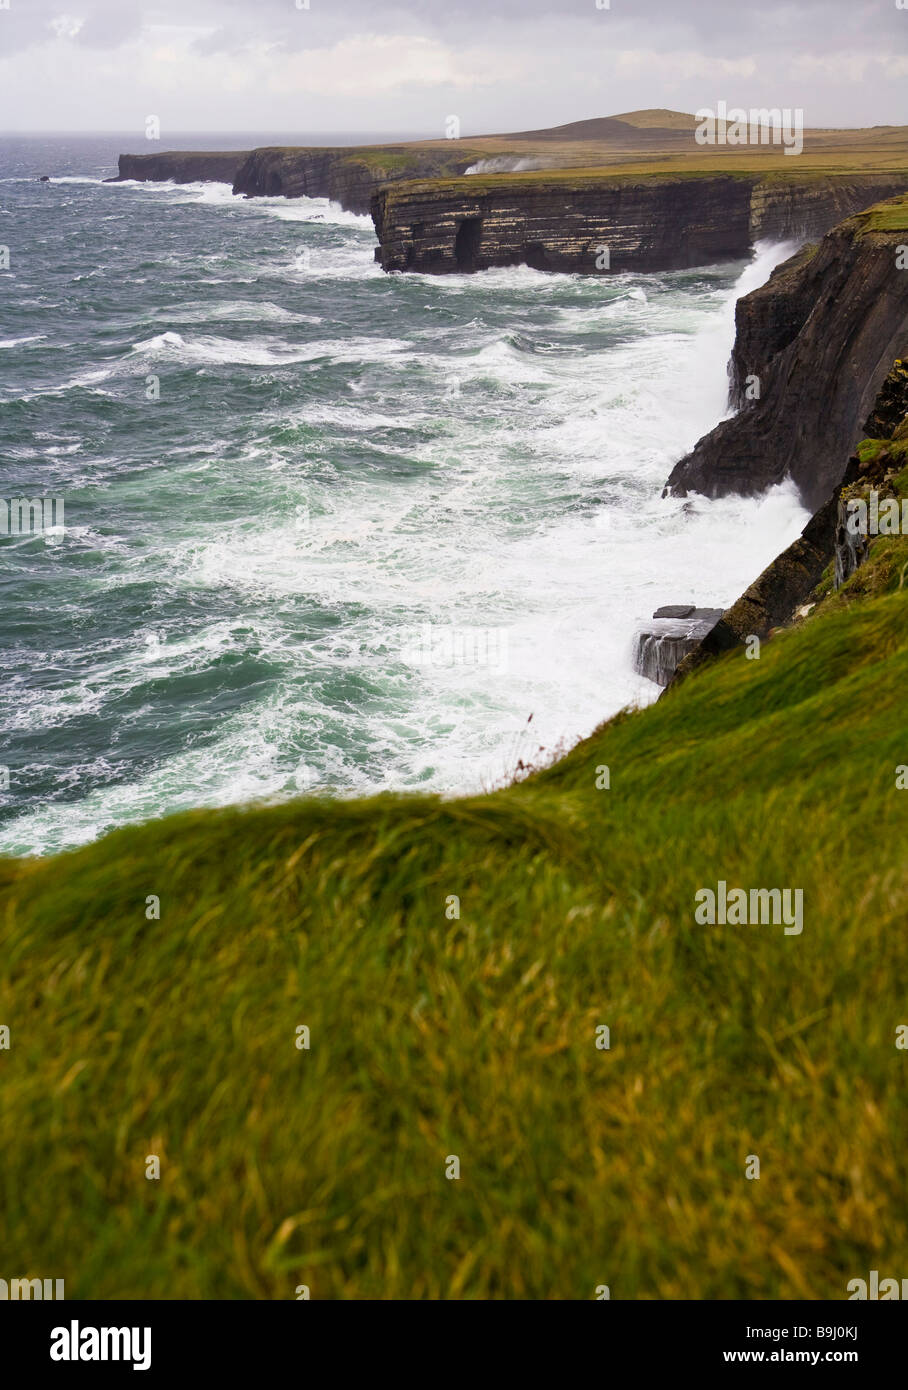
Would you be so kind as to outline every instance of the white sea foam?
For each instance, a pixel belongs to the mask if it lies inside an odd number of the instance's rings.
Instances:
[[[226,321],[242,323],[307,324],[316,325],[324,321],[322,316],[297,312],[268,301],[250,300],[245,302],[224,300],[213,303],[188,303],[180,306],[178,317],[182,324]],[[173,317],[172,310],[162,308],[155,312],[155,318]]]
[[[407,341],[384,338],[354,338],[317,341],[295,346],[284,343],[277,344],[263,339],[228,339],[213,335],[204,335],[189,339],[175,331],[165,331],[133,345],[132,354],[156,358],[171,358],[187,364],[233,364],[255,366],[282,366],[324,358],[338,363],[372,361],[411,354],[412,350]]]
[[[14,401],[27,402],[35,399],[58,396],[72,390],[84,390],[102,395],[108,394],[101,389],[101,383],[111,379],[116,373],[116,367],[93,369],[80,373],[68,380],[55,385],[29,392],[20,393],[6,398],[6,403]]]
[[[370,214],[359,214],[346,210],[338,203],[325,198],[258,198],[249,201],[253,208],[284,221],[325,224],[359,230],[374,234],[374,225]]]
[[[321,319],[300,311],[301,291],[321,278],[365,284],[378,274],[361,220],[341,224],[339,246],[313,246],[308,269],[296,266],[292,246],[255,267],[268,299],[252,305],[191,299],[169,320],[175,326],[138,338],[130,351],[56,390],[143,370],[152,365],[348,368],[321,391],[265,410],[239,461],[222,458],[215,438],[202,462],[189,446],[168,453],[168,484],[191,489],[204,469],[205,484],[172,529],[148,530],[136,551],[121,537],[82,535],[84,544],[123,547],[119,565],[95,579],[111,608],[138,581],[173,596],[184,590],[188,611],[214,611],[223,597],[233,612],[256,612],[253,635],[246,622],[220,618],[189,634],[161,620],[160,645],[146,633],[83,652],[80,674],[65,690],[22,690],[9,701],[10,728],[63,729],[112,705],[152,701],[170,680],[202,680],[221,662],[249,657],[275,673],[259,694],[219,720],[216,738],[170,752],[132,781],[100,785],[80,801],[42,805],[0,831],[0,850],[36,853],[179,807],[298,795],[293,766],[310,768],[308,785],[346,794],[399,787],[451,792],[493,785],[518,761],[549,756],[628,703],[647,703],[659,690],[630,666],[633,630],[664,602],[726,605],[801,531],[807,514],[788,484],[758,499],[661,499],[662,484],[673,462],[725,413],[735,297],[766,277],[789,248],[761,247],[731,293],[706,271],[694,291],[669,278],[548,276],[522,266],[473,276],[383,278],[386,304],[425,304],[408,333],[404,312],[386,316],[370,305],[351,331],[338,324],[305,341],[305,328]],[[507,633],[508,665],[413,667],[403,657],[406,634],[428,623],[434,629],[498,630]],[[318,207],[295,209],[283,200],[234,200],[223,185],[158,188],[175,201],[257,210],[259,215],[313,224],[298,236],[318,238]],[[205,489],[255,476],[256,492],[227,515],[209,514]],[[238,325],[236,339],[187,328],[229,316]],[[326,287],[324,317],[331,322],[334,287]],[[299,447],[272,442],[273,433],[305,441]],[[169,323],[165,309],[142,323]]]
[[[357,214],[344,209],[340,204],[326,198],[305,197],[291,198],[266,196],[250,198],[234,194],[230,183],[209,182],[176,183],[170,180],[145,182],[129,180],[109,185],[112,187],[142,189],[154,194],[165,194],[171,201],[237,209],[255,215],[274,217],[280,220],[301,223],[318,223],[373,232],[373,224],[370,214]]]
[[[28,335],[14,338],[4,339],[0,339],[0,349],[9,349],[35,342],[46,340],[46,335],[40,334],[35,335]]]

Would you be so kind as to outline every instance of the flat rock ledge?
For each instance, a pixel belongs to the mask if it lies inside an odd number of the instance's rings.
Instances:
[[[722,617],[724,610],[697,607],[692,604],[662,606],[654,612],[652,620],[639,630],[635,636],[634,667],[638,673],[664,687],[668,686],[676,670],[686,655],[697,647]]]

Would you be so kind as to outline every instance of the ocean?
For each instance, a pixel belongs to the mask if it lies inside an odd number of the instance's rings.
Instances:
[[[567,749],[624,706],[649,703],[661,692],[632,669],[633,632],[663,603],[727,606],[802,529],[808,514],[786,484],[757,499],[662,499],[671,465],[725,414],[736,297],[762,282],[793,247],[759,245],[753,261],[657,275],[550,275],[520,267],[460,276],[386,275],[374,264],[372,222],[318,199],[234,199],[226,185],[106,184],[120,150],[141,151],[136,137],[59,137],[0,142],[0,246],[9,246],[9,270],[0,270],[0,498],[60,497],[65,502],[65,532],[0,537],[3,675],[0,703],[0,854],[45,854],[181,808],[390,790],[460,793],[489,789]],[[249,135],[220,140],[221,148],[246,148],[264,141]]]

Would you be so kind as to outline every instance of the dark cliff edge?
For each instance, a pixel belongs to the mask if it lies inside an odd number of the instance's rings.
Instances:
[[[896,173],[840,174],[805,179],[796,175],[784,176],[770,174],[754,185],[751,204],[751,232],[753,240],[802,241],[821,237],[843,220],[908,189],[908,169]]]
[[[739,301],[736,311],[737,335],[731,363],[731,401],[740,412],[719,424],[672,470],[665,491],[680,497],[694,491],[712,497],[733,493],[753,495],[786,478],[794,479],[807,505],[817,509],[837,485],[861,435],[861,428],[893,360],[902,351],[908,314],[908,270],[899,269],[899,248],[908,238],[908,199],[902,196],[850,218],[829,232],[816,248],[804,248],[776,271],[765,285]]]
[[[805,239],[821,236],[843,218],[908,187],[908,173],[861,175],[767,175],[740,173],[627,174],[551,170],[530,175],[473,176],[458,179],[406,181],[376,189],[370,206],[379,242],[375,257],[386,271],[454,273],[521,264],[544,270],[587,273],[682,269],[745,257],[758,239]]]
[[[466,169],[491,154],[484,144],[450,141],[388,146],[261,147],[249,151],[207,152],[177,151],[120,155],[116,181],[226,182],[242,197],[325,197],[358,214],[372,214],[380,244],[376,256],[385,269],[442,272],[524,263],[546,269],[599,273],[603,269],[656,270],[687,267],[746,256],[755,240],[818,237],[845,217],[908,186],[908,173],[840,174],[721,173],[623,174],[619,171],[547,168],[533,174],[465,174]],[[611,267],[597,265],[601,245],[609,248]],[[517,154],[518,136],[506,140]]]
[[[138,181],[143,182],[171,181],[177,183],[206,182],[221,182],[233,184],[239,169],[247,157],[247,152],[183,152],[178,151],[140,155],[120,154],[118,161],[118,175],[104,182]]]
[[[378,186],[402,180],[462,173],[476,158],[476,152],[467,147],[452,144],[445,149],[403,150],[393,147],[288,149],[281,147],[265,147],[251,151],[237,170],[233,186],[234,193],[246,196],[325,197],[340,204],[346,210],[363,215],[369,213],[372,196]]]
[[[234,194],[249,197],[324,197],[339,203],[345,210],[368,215],[373,194],[380,185],[398,180],[459,175],[483,153],[466,144],[449,142],[442,148],[410,149],[403,147],[261,147],[249,151],[214,153],[176,152],[119,156],[117,176],[107,182],[139,181],[208,182],[213,181],[231,183]]]
[[[767,638],[772,629],[790,622],[798,605],[805,602],[819,583],[834,554],[839,500],[834,496],[815,513],[798,539],[775,559],[724,614],[694,650],[688,653],[678,665],[668,687],[669,691],[681,680],[723,652],[744,644],[749,637]]]
[[[865,438],[846,463],[844,475],[830,497],[812,516],[799,538],[780,554],[675,668],[668,690],[721,654],[755,637],[764,640],[776,629],[803,618],[830,589],[840,589],[870,557],[873,541],[869,535],[854,535],[847,522],[849,501],[876,494],[878,498],[902,496],[908,481],[908,365],[903,356],[891,363],[861,433]],[[904,322],[902,341],[908,355],[908,321]]]
[[[591,273],[682,268],[746,256],[750,247],[750,182],[730,174],[706,177],[648,176],[577,177],[549,174],[545,177],[511,175],[443,181],[410,182],[378,190],[371,203],[379,244],[375,257],[386,271],[414,271],[444,274],[523,264],[542,270]]]

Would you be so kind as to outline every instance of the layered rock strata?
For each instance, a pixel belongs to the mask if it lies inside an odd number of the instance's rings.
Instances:
[[[895,496],[895,478],[908,464],[908,365],[900,358],[891,364],[862,432],[866,439],[848,461],[843,479],[833,493],[811,518],[800,537],[774,560],[735,603],[719,619],[699,643],[683,656],[669,682],[671,686],[726,650],[744,644],[750,636],[765,639],[776,628],[790,624],[814,595],[829,566],[833,566],[832,585],[839,589],[864,562],[869,554],[872,536],[855,531],[849,523],[849,503],[875,492],[878,499]]]
[[[239,169],[247,157],[247,152],[212,152],[208,153],[175,151],[141,155],[120,154],[118,162],[118,175],[106,182],[138,181],[143,182],[170,181],[181,184],[195,182],[224,182],[232,185]]]
[[[842,478],[847,461],[863,434],[862,427],[892,363],[908,340],[908,265],[901,267],[908,253],[908,198],[890,200],[837,226],[814,248],[805,248],[775,272],[766,285],[740,300],[736,310],[737,336],[731,364],[731,401],[740,411],[708,433],[672,471],[665,491],[680,497],[695,492],[715,497],[731,493],[754,495],[787,478],[794,479],[808,506],[819,507]]]
[[[523,263],[541,270],[587,273],[681,269],[746,257],[759,239],[802,239],[821,236],[844,217],[908,187],[908,174],[788,178],[740,174],[635,175],[550,172],[543,174],[408,181],[381,186],[370,201],[379,244],[375,257],[386,271],[455,273]]]

